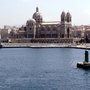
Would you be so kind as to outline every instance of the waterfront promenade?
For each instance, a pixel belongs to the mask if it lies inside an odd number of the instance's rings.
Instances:
[[[73,44],[69,43],[71,44],[67,43],[69,44],[63,43],[1,43],[3,48],[77,48],[86,49],[84,48],[90,49],[90,44]]]

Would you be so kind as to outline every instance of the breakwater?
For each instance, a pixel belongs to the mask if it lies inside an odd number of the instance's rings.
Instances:
[[[69,43],[71,44],[61,43],[1,43],[3,48],[77,48],[86,49],[84,48],[90,49],[90,44],[73,44]]]

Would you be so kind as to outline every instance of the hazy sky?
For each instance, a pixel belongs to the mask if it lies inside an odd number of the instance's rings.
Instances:
[[[32,18],[33,13],[34,13],[37,6],[38,6],[40,10],[39,10],[42,15],[44,20],[49,21],[59,21],[60,19],[60,15],[62,11],[66,11],[65,12],[69,11],[71,13],[72,17],[72,23],[76,25],[85,24],[90,24],[90,0],[0,0],[0,27],[2,27],[4,25],[25,25],[25,24],[27,20]]]

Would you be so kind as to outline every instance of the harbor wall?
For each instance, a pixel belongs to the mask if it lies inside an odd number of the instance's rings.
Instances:
[[[4,48],[75,48],[86,49],[84,48],[90,49],[90,44],[76,44],[66,43],[68,44],[64,43],[1,43],[3,49]]]

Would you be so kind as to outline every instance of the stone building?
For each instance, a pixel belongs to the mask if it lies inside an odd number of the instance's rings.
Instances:
[[[85,34],[85,26],[81,25],[77,26],[73,26],[72,29],[72,34],[73,38],[84,38]]]
[[[39,9],[40,8],[36,7],[36,12],[33,14],[32,19],[28,20],[27,21],[25,26],[23,26],[20,28],[19,29],[17,33],[13,32],[10,33],[14,35],[13,39],[14,38],[15,41],[15,38],[20,41],[20,40],[27,39],[31,42],[58,42],[56,43],[61,42],[67,41],[68,42],[72,42],[72,19],[71,14],[68,12],[66,13],[63,11],[60,16],[60,20],[58,21],[47,21],[49,22],[43,21],[43,18],[40,12],[39,13]],[[11,37],[10,37],[11,39],[13,38]],[[11,34],[10,36],[12,36]]]
[[[90,37],[90,25],[80,25],[78,26],[73,26],[72,29],[72,34],[73,38],[85,38],[86,35],[89,39]]]

